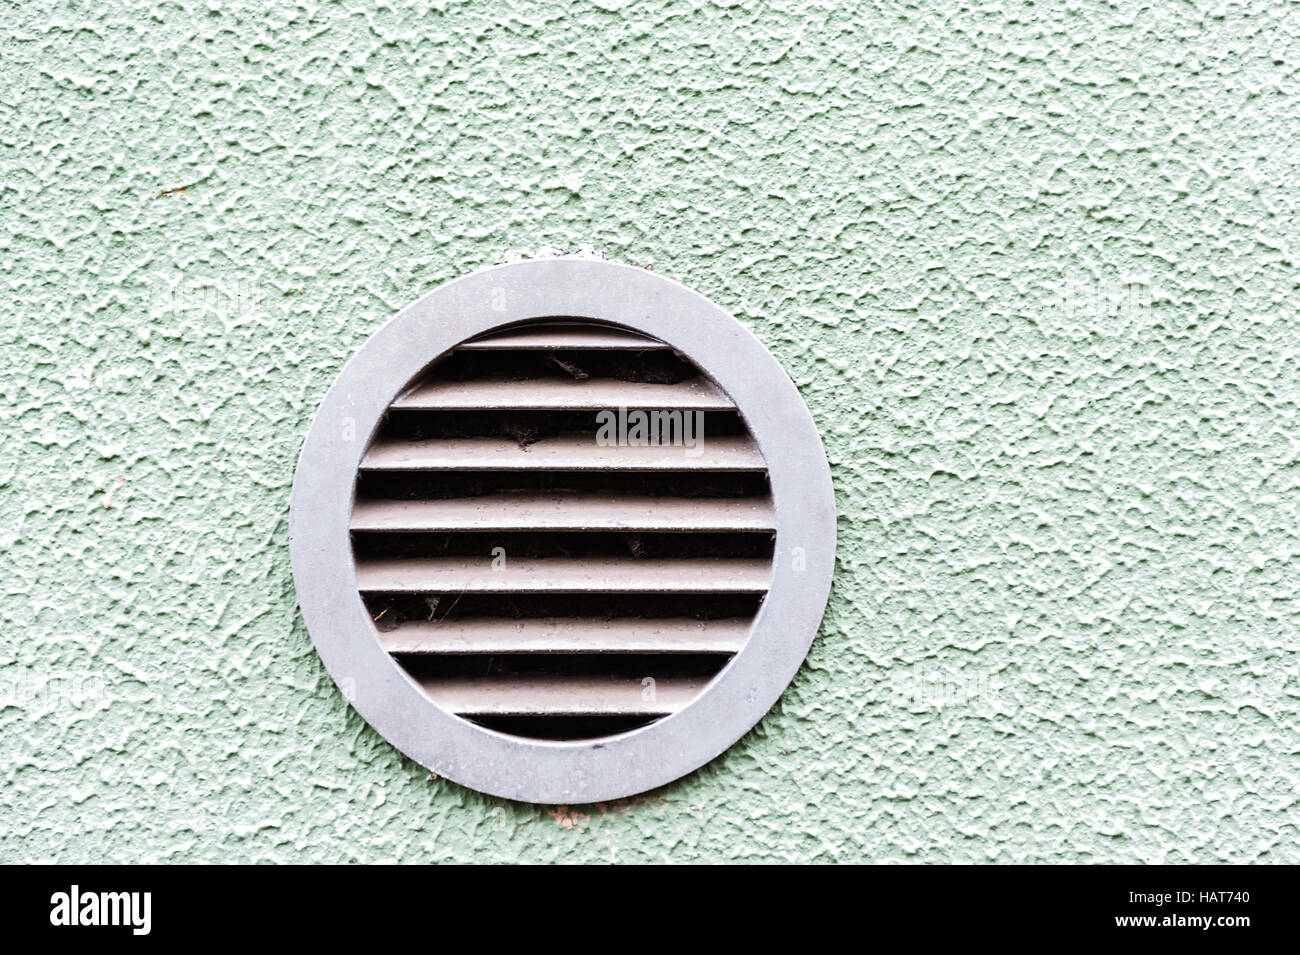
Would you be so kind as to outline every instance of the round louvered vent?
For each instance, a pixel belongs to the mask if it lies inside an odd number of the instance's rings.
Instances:
[[[828,591],[834,548],[834,509],[828,469],[814,427],[793,385],[758,342],[725,313],[680,285],[633,267],[591,260],[552,259],[498,267],[446,285],[413,304],[366,343],[325,398],[304,448],[294,486],[291,528],[295,580],[308,628],[329,671],[365,718],[398,747],[436,772],[483,791],[532,801],[583,802],[624,796],[669,781],[716,756],[761,718],[794,674],[815,632]]]

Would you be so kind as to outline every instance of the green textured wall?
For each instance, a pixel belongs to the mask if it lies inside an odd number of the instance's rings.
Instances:
[[[0,211],[3,620],[0,678],[0,860],[532,860],[1299,861],[1298,484],[1297,228],[1300,7],[1281,3],[532,3],[72,3],[5,3],[0,13]],[[737,314],[790,369],[825,436],[841,509],[838,575],[825,622],[806,666],[772,714],[725,756],[673,786],[618,804],[568,808],[508,804],[427,777],[352,714],[323,672],[294,605],[286,538],[291,471],[315,405],[350,353],[392,314],[431,287],[519,248],[583,243],[681,279]]]

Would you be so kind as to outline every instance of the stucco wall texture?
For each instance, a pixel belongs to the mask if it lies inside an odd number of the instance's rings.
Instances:
[[[0,744],[0,861],[860,860],[934,862],[1298,862],[1298,634],[1297,233],[1300,6],[1282,3],[624,3],[120,2],[6,3],[0,13],[0,262],[3,284]],[[774,711],[729,753],[675,785],[616,804],[564,807],[510,804],[434,779],[368,729],[324,674],[296,609],[287,549],[287,507],[295,459],[316,405],[349,355],[384,321],[428,289],[520,248],[585,244],[682,280],[736,314],[788,367],[824,435],[840,505],[838,570],[826,619],[806,665]]]

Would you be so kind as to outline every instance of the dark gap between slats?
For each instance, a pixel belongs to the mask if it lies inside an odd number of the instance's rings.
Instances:
[[[558,349],[554,350],[486,351],[452,352],[424,372],[419,383],[487,379],[505,382],[549,378],[569,380],[584,380],[588,378],[610,378],[630,382],[676,384],[696,377],[699,373],[693,364],[670,351],[575,350]]]
[[[515,678],[545,682],[562,677],[592,677],[623,681],[690,679],[708,679],[717,673],[732,656],[727,653],[668,654],[541,654],[409,655],[398,658],[412,677],[478,677]]]
[[[392,558],[457,557],[481,559],[485,566],[498,555],[496,549],[503,548],[505,559],[554,557],[584,559],[611,557],[662,559],[705,557],[768,558],[773,555],[773,535],[770,531],[748,532],[633,533],[619,532],[485,532],[477,531],[435,532],[359,532],[352,532],[355,557],[359,560]]]
[[[454,411],[391,409],[378,434],[381,440],[417,440],[449,438],[487,437],[510,438],[525,446],[546,438],[562,435],[596,435],[602,420],[595,411],[481,410],[458,410]],[[747,429],[736,411],[706,411],[702,412],[682,412],[682,423],[673,422],[671,434],[674,438],[689,428],[693,447],[712,438],[747,434]],[[665,443],[665,451],[680,450],[677,446]],[[696,430],[702,420],[703,428]]]
[[[551,491],[604,494],[628,494],[688,498],[733,497],[762,497],[769,493],[768,477],[764,472],[707,472],[539,471],[490,471],[386,472],[359,472],[357,499],[389,499],[410,500],[473,497],[495,493]]]
[[[553,315],[531,317],[513,322],[468,339],[467,343],[485,342],[522,331],[544,331],[558,333],[566,331],[608,330],[617,333],[621,333],[631,338],[638,338],[662,346],[663,342],[644,332],[622,327],[614,323],[583,316]]]
[[[604,737],[626,732],[658,721],[662,717],[646,716],[478,716],[465,718],[472,722],[491,730],[521,737],[559,741],[583,740]]]
[[[404,595],[366,594],[363,598],[370,616],[382,632],[396,629],[400,624],[413,621],[458,620],[479,617],[522,619],[541,619],[577,617],[604,620],[626,618],[647,619],[681,617],[701,620],[752,619],[761,604],[762,594],[517,594],[513,595],[429,593]]]

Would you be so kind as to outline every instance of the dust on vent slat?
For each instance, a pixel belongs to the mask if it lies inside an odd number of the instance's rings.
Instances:
[[[734,407],[729,398],[707,379],[697,378],[673,384],[662,384],[593,378],[584,380],[542,378],[519,381],[500,381],[489,379],[472,379],[464,381],[436,381],[420,384],[394,401],[391,408],[402,410],[487,411],[533,410],[550,411],[594,411],[623,408],[688,411],[728,410]]]
[[[379,440],[366,454],[360,469],[375,471],[442,471],[475,470],[498,471],[534,470],[679,471],[735,471],[758,472],[765,470],[765,463],[756,445],[749,436],[722,436],[706,438],[694,448],[670,446],[628,446],[600,445],[592,434],[552,436],[524,446],[510,438],[484,437],[418,440]]]
[[[662,342],[618,329],[586,325],[542,325],[509,330],[458,345],[455,351],[531,351],[576,350],[654,351],[669,350],[669,346]]]
[[[414,500],[362,500],[355,505],[350,525],[353,531],[416,531],[439,532],[471,529],[482,531],[551,531],[620,530],[654,532],[771,531],[776,526],[770,498],[684,498],[605,494],[521,493],[459,498]]]
[[[480,617],[461,620],[410,621],[378,636],[385,649],[394,654],[453,654],[688,653],[736,653],[743,647],[752,623],[748,618],[701,620],[690,618],[611,619],[571,618],[521,619]]]
[[[422,677],[419,682],[427,694],[442,707],[463,716],[608,716],[631,715],[664,716],[683,708],[702,690],[707,680],[681,677],[656,679],[651,693],[641,679],[562,675],[533,680],[515,677]]]
[[[771,575],[771,560],[764,558],[687,558],[675,559],[610,558],[588,559],[565,558],[515,558],[507,555],[499,562],[490,556],[376,559],[357,562],[358,587],[364,593],[666,593],[761,593],[767,590]]]

